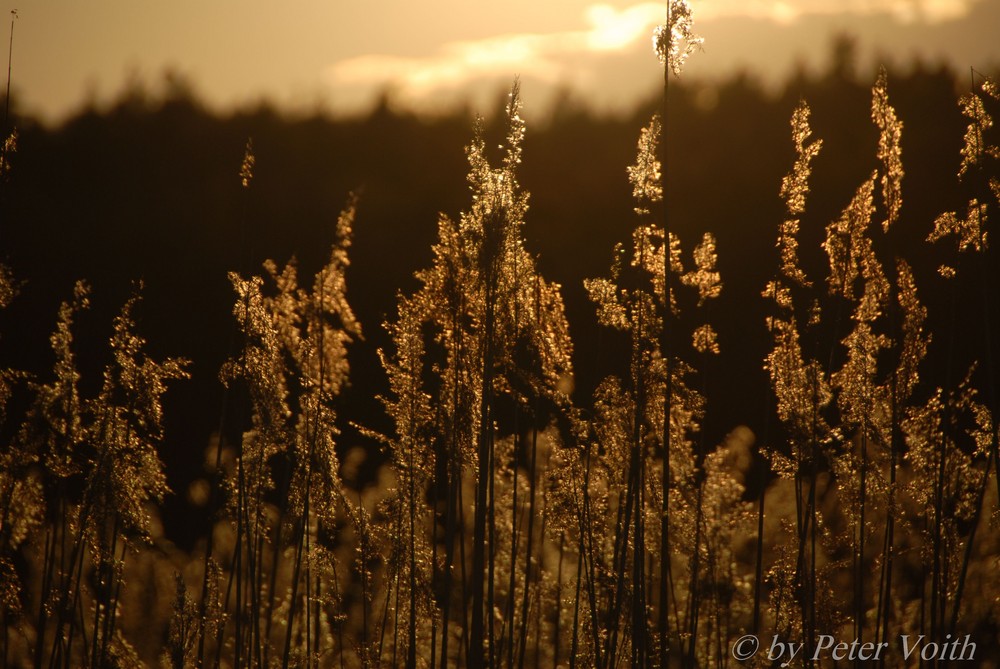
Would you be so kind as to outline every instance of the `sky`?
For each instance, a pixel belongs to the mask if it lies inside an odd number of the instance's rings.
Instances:
[[[7,7],[18,11],[16,20],[8,20],[2,32],[7,39],[13,22],[12,87],[19,111],[54,123],[86,103],[107,104],[129,83],[143,82],[155,92],[168,71],[180,76],[211,108],[224,110],[268,100],[282,108],[297,111],[362,112],[385,94],[392,104],[431,112],[456,104],[489,105],[517,74],[529,109],[542,109],[565,90],[601,110],[623,110],[655,89],[661,75],[651,44],[652,29],[664,16],[663,3],[622,0],[506,0],[410,0],[298,0],[293,3],[265,3],[258,0],[177,0],[167,3],[126,0],[53,1],[31,0]],[[1000,0],[691,0],[696,32],[705,38],[703,50],[693,55],[682,77],[718,79],[748,69],[773,84],[797,67],[821,68],[836,34],[855,35],[861,66],[920,58],[929,63],[946,61],[961,71],[971,66],[983,70],[1000,65]]]

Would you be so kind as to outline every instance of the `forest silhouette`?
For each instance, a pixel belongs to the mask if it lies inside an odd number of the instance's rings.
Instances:
[[[296,259],[305,275],[322,265],[345,194],[356,189],[361,197],[348,277],[350,298],[367,335],[352,348],[351,414],[379,424],[381,407],[373,398],[386,389],[374,351],[386,341],[379,324],[393,312],[397,290],[413,286],[413,273],[429,260],[438,212],[457,213],[466,204],[464,148],[473,122],[468,109],[428,119],[395,109],[385,96],[367,116],[339,121],[323,115],[289,118],[267,105],[222,116],[207,111],[188,86],[171,74],[161,96],[132,81],[106,111],[86,107],[54,128],[18,116],[17,165],[4,189],[4,252],[24,289],[6,315],[4,361],[39,371],[46,368],[51,317],[79,278],[92,283],[96,300],[80,326],[98,335],[138,280],[144,282],[142,320],[155,351],[192,359],[193,378],[168,397],[166,459],[176,489],[182,490],[216,426],[221,394],[217,376],[231,339],[229,271],[257,272],[265,258]],[[844,205],[843,185],[872,167],[875,131],[868,119],[871,77],[857,72],[848,40],[840,39],[824,72],[796,74],[775,93],[750,73],[738,73],[716,84],[678,79],[671,93],[667,149],[671,158],[670,213],[686,239],[710,230],[718,239],[720,273],[741,279],[724,291],[713,313],[726,345],[718,361],[708,440],[717,441],[736,425],[756,426],[762,409],[739,400],[764,388],[765,306],[758,297],[775,264],[773,233],[783,207],[776,190],[791,158],[786,119],[799,98],[808,100],[827,149],[817,163],[810,208],[817,221],[834,220]],[[627,239],[633,224],[625,166],[630,162],[636,133],[657,103],[650,100],[625,117],[598,116],[568,90],[543,121],[528,128],[521,180],[532,196],[524,234],[544,273],[562,285],[576,346],[576,391],[585,398],[615,363],[615,347],[599,343],[595,318],[582,282],[608,265],[614,245]],[[963,196],[954,177],[965,122],[954,100],[965,79],[946,67],[916,62],[890,73],[894,104],[906,122],[907,200],[911,212],[937,212],[955,208]],[[245,200],[240,197],[239,161],[249,136],[257,156],[255,184]],[[928,214],[908,241],[918,248],[934,221]],[[822,226],[804,230],[804,247],[821,240]],[[498,108],[486,119],[498,133]],[[817,253],[805,261],[817,268],[822,260]]]

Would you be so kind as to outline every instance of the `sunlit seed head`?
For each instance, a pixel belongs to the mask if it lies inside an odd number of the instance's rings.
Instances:
[[[637,156],[635,165],[627,167],[627,172],[633,187],[633,197],[636,201],[636,212],[642,215],[649,213],[649,205],[662,200],[661,177],[661,165],[657,155],[657,149],[661,131],[659,116],[655,114],[646,128],[642,129],[637,146]]]
[[[239,175],[241,180],[241,184],[244,189],[248,188],[253,176],[253,170],[255,163],[255,156],[253,150],[252,138],[248,138],[242,163]]]
[[[885,232],[897,220],[902,203],[902,191],[901,184],[904,173],[901,158],[901,137],[903,125],[898,119],[894,109],[889,103],[888,94],[887,73],[884,67],[880,70],[872,95],[872,118],[880,130],[877,156],[884,166],[881,181],[887,217],[882,223]]]
[[[981,87],[982,91],[994,99],[1000,99],[1000,88],[994,80],[988,77],[987,76]]]
[[[720,353],[720,348],[718,344],[716,332],[710,325],[706,324],[699,327],[693,332],[692,339],[693,348],[700,353],[709,353],[716,354]]]
[[[667,25],[660,25],[655,28],[652,40],[654,50],[661,64],[667,65],[675,75],[679,75],[689,55],[703,44],[704,39],[693,32],[693,19],[690,6],[686,0],[672,0],[668,7],[668,20]]]
[[[11,157],[17,150],[18,131],[15,127],[5,140],[2,147],[0,147],[0,179],[4,179],[8,176],[11,169]]]

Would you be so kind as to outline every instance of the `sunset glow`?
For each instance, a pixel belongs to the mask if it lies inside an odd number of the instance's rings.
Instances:
[[[620,6],[604,3],[586,5],[580,9],[576,19],[586,27],[545,32],[524,32],[493,34],[476,40],[445,41],[428,53],[409,56],[367,53],[341,59],[328,66],[324,77],[329,89],[349,97],[389,89],[397,101],[420,106],[441,93],[463,91],[482,84],[484,78],[494,80],[496,86],[515,74],[548,85],[570,83],[591,87],[599,87],[598,77],[580,66],[581,58],[615,55],[623,60],[618,76],[644,78],[631,64],[637,61],[636,54],[645,54],[653,28],[665,18],[661,3],[644,2]],[[833,20],[844,27],[868,20],[886,21],[899,26],[929,26],[962,20],[975,4],[975,0],[932,0],[918,4],[904,0],[753,0],[749,1],[715,0],[694,4],[698,25],[710,33],[715,25],[746,21],[749,25],[783,27],[799,30]],[[708,60],[727,47],[710,43]],[[711,73],[712,64],[694,66],[697,73]],[[567,23],[573,22],[573,16],[566,12]]]
[[[266,98],[291,109],[320,104],[342,113],[362,110],[387,89],[398,103],[427,107],[429,102],[481,98],[518,74],[523,77],[528,95],[544,100],[556,86],[568,86],[600,104],[623,105],[646,93],[649,37],[654,26],[665,18],[661,3],[575,0],[553,6],[520,0],[489,8],[450,0],[434,0],[418,5],[388,1],[359,9],[313,0],[279,13],[260,2],[241,3],[225,0],[208,7],[186,0],[167,6],[137,6],[114,0],[103,0],[84,6],[21,6],[15,36],[13,90],[23,106],[49,117],[67,113],[83,100],[106,101],[128,80],[155,83],[167,68],[180,74],[215,108]],[[820,63],[833,34],[855,34],[863,56],[919,54],[958,65],[985,67],[1000,58],[1000,49],[985,27],[998,25],[996,3],[978,0],[701,0],[692,3],[698,30],[706,39],[705,55],[694,62],[689,75],[717,77],[747,66],[770,78],[779,78],[797,61]]]

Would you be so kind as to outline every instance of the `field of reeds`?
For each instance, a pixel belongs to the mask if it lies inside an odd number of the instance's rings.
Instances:
[[[737,399],[759,417],[754,426],[728,425],[721,440],[709,437],[712,386],[728,383],[717,363],[729,345],[716,302],[747,279],[719,271],[726,249],[709,230],[688,239],[669,206],[683,164],[666,151],[678,128],[668,103],[684,61],[699,45],[686,3],[675,2],[653,42],[665,72],[660,108],[635,134],[634,159],[619,168],[632,193],[631,236],[604,251],[607,269],[583,281],[594,324],[570,323],[561,284],[546,278],[524,231],[530,200],[520,181],[526,131],[518,82],[506,97],[499,150],[481,118],[469,132],[465,204],[457,215],[440,214],[428,261],[396,295],[384,322],[360,322],[348,286],[354,230],[363,224],[365,192],[346,194],[323,264],[305,273],[294,260],[231,272],[228,331],[207,331],[227,351],[222,368],[208,369],[162,351],[140,328],[144,287],[137,282],[112,324],[100,367],[79,360],[98,340],[78,327],[99,295],[82,279],[67,293],[47,334],[49,369],[23,369],[14,362],[0,370],[0,665],[14,667],[472,667],[996,666],[1000,661],[1000,502],[997,357],[1000,268],[989,233],[1000,198],[1000,151],[992,120],[1000,104],[997,82],[973,70],[970,87],[955,101],[966,128],[948,187],[962,198],[954,211],[908,210],[903,123],[893,104],[893,79],[882,69],[870,86],[870,140],[863,143],[871,167],[836,185],[842,214],[820,221],[809,208],[814,166],[829,149],[805,99],[788,108],[786,176],[773,184],[784,210],[771,227],[768,279],[748,289],[764,318],[739,326],[765,339],[760,387]],[[199,373],[220,387],[216,426],[187,491],[189,524],[205,529],[186,550],[170,545],[161,524],[171,494],[164,458],[168,401]],[[377,340],[380,419],[345,412],[342,397],[357,379],[350,352],[366,338]],[[252,217],[259,154],[250,140],[225,177],[237,184],[234,219]],[[18,221],[16,170],[25,151],[12,133],[0,154],[4,212],[0,245]],[[573,366],[594,366],[574,352],[574,337],[596,338],[608,372],[583,397]],[[9,313],[31,286],[5,265],[0,270],[0,306]],[[258,239],[238,239],[244,257]]]

